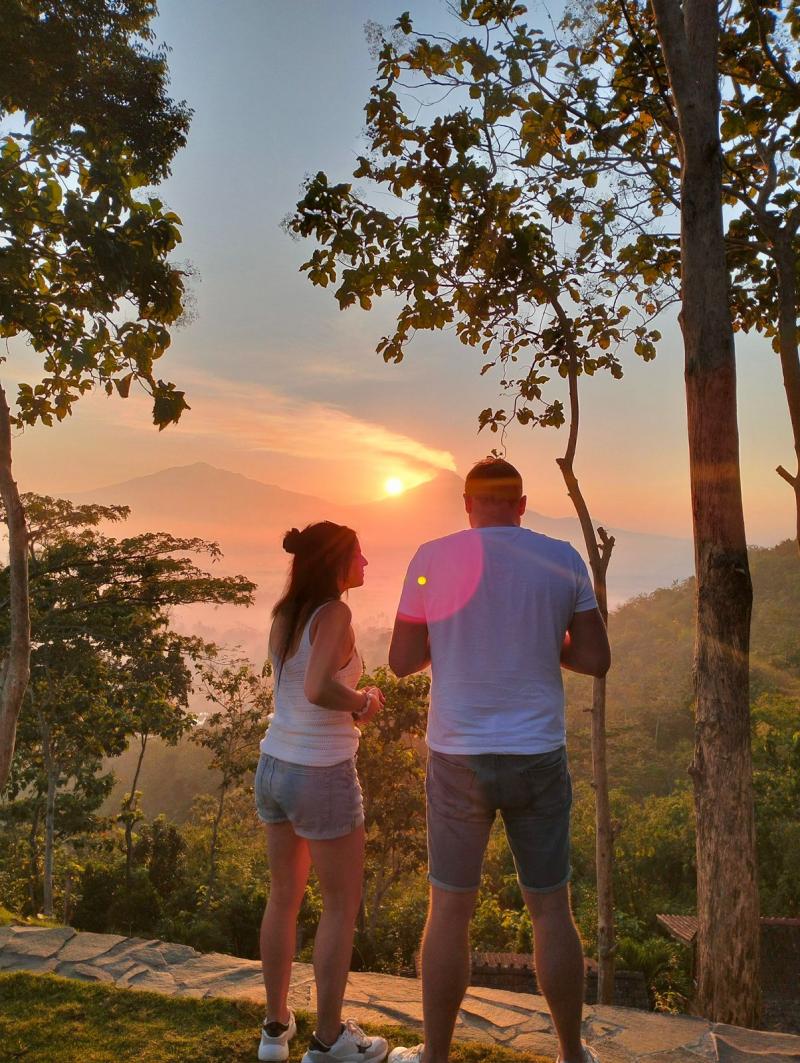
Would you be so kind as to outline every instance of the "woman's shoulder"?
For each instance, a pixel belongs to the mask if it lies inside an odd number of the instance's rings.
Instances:
[[[334,627],[342,627],[351,623],[352,613],[347,603],[335,598],[319,607],[313,617],[312,630],[320,625]]]

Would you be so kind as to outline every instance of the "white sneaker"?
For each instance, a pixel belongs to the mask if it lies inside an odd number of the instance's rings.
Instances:
[[[583,1053],[582,1063],[600,1063],[599,1057],[595,1051],[582,1041]],[[563,1063],[561,1056],[559,1054],[556,1063]]]
[[[412,1048],[396,1047],[389,1055],[387,1063],[422,1063],[424,1048],[424,1044],[420,1044]]]
[[[275,1021],[269,1023],[265,1020],[261,1029],[261,1037],[257,1057],[259,1061],[286,1061],[289,1056],[289,1050],[288,1043],[295,1035],[297,1031],[294,1013],[289,1009],[289,1023],[285,1024]]]
[[[388,1050],[388,1042],[380,1037],[368,1037],[353,1019],[347,1019],[337,1040],[330,1047],[325,1046],[314,1034],[308,1049],[302,1058],[301,1063],[378,1063],[384,1059]]]

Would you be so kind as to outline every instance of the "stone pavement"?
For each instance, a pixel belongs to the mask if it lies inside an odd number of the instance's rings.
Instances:
[[[239,997],[261,1002],[265,998],[259,963],[217,953],[201,954],[184,945],[112,935],[77,932],[70,928],[0,927],[0,971],[52,972],[62,976],[173,995]],[[601,1055],[602,1063],[782,1063],[800,1060],[800,1037],[715,1025],[698,1018],[664,1015],[624,1008],[587,1006],[585,1010],[585,1038]],[[495,1043],[555,1058],[556,1045],[551,1022],[542,997],[474,987],[467,992],[455,1034],[460,1039]],[[370,973],[352,973],[348,984],[345,1012],[364,1022],[421,1027],[421,986],[417,980]],[[315,1011],[316,1004],[312,967],[295,963],[289,1001],[294,1008]]]

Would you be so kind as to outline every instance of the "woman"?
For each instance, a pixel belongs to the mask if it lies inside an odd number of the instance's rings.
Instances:
[[[315,939],[313,960],[317,992],[317,1026],[302,1063],[369,1063],[383,1059],[388,1049],[385,1039],[367,1037],[352,1020],[341,1021],[341,1008],[351,957],[354,928],[361,898],[364,854],[364,813],[355,760],[360,732],[355,725],[369,723],[385,702],[379,688],[355,689],[362,673],[348,606],[340,600],[343,591],[363,585],[366,562],[354,530],[326,521],[286,533],[283,548],[294,555],[288,588],[274,609],[268,651],[275,678],[274,713],[263,741],[255,782],[257,812],[266,825],[271,887],[261,929],[260,945],[268,1008],[258,1053],[259,1060],[287,1060],[288,1043],[297,1030],[287,1001],[296,936],[296,922],[311,864],[316,869],[324,907]]]

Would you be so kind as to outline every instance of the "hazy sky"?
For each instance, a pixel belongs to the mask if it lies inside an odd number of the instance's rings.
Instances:
[[[478,411],[498,400],[497,380],[477,375],[482,360],[450,336],[419,335],[402,366],[385,366],[373,348],[391,320],[392,304],[339,313],[330,290],[314,289],[296,269],[313,247],[292,240],[279,225],[295,204],[304,175],[324,169],[333,180],[347,180],[363,144],[363,109],[375,71],[363,31],[366,20],[388,23],[409,8],[419,29],[442,30],[453,24],[446,3],[368,0],[161,0],[157,32],[171,47],[172,90],[195,110],[189,141],[159,194],[183,218],[183,256],[199,270],[196,321],[176,334],[162,373],[187,391],[191,409],[178,427],[159,433],[151,427],[146,403],[94,396],[81,400],[70,423],[27,431],[15,444],[15,468],[21,488],[54,492],[88,489],[200,459],[287,488],[336,500],[358,501],[379,496],[389,475],[418,481],[445,467],[462,471],[497,444],[496,436],[476,433]],[[681,343],[676,324],[668,321],[658,360],[647,366],[628,358],[624,381],[587,380],[583,392],[584,416],[576,470],[597,517],[619,527],[684,535],[690,533]],[[791,467],[792,444],[777,358],[758,340],[739,340],[741,438],[748,538],[769,545],[792,534],[792,493],[773,471],[778,462]],[[565,433],[517,428],[508,439],[508,455],[524,472],[531,507],[551,516],[572,512],[553,458],[565,448]],[[12,362],[1,370],[7,382],[26,379],[25,355],[15,346]]]

